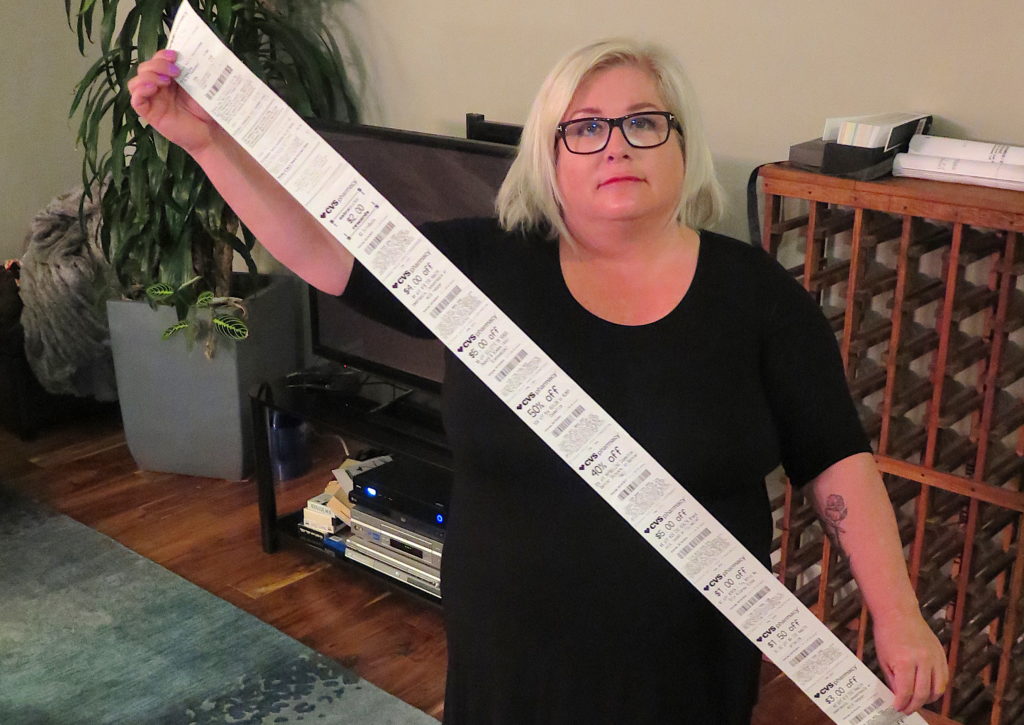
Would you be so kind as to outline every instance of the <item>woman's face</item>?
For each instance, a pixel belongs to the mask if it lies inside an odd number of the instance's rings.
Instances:
[[[563,214],[570,231],[595,222],[673,222],[685,175],[685,166],[677,132],[673,131],[667,143],[653,148],[634,148],[627,143],[620,129],[615,128],[604,151],[587,155],[570,153],[559,138],[556,153],[556,178],[563,202]],[[666,111],[654,79],[648,71],[634,65],[621,65],[597,72],[579,86],[562,118],[562,122],[589,117],[613,118],[640,111]]]

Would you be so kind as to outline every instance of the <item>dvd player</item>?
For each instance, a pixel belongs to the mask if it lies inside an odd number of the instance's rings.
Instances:
[[[444,529],[447,520],[452,478],[450,472],[422,462],[413,462],[406,459],[398,458],[356,475],[352,478],[353,488],[349,495],[350,502],[393,517],[411,519],[438,529]]]
[[[357,536],[351,536],[346,543],[345,557],[389,576],[441,599],[440,576],[429,568],[411,562],[404,558],[397,557],[380,547]]]
[[[369,510],[362,506],[355,506],[352,510],[350,526],[353,534],[413,560],[435,568],[440,566],[443,549],[443,541],[435,535],[411,530],[400,522],[378,512]]]

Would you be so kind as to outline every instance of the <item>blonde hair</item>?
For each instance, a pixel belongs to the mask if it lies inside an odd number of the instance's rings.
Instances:
[[[562,216],[562,202],[556,180],[556,143],[555,130],[578,87],[598,71],[622,65],[635,65],[649,71],[654,79],[667,110],[675,115],[683,129],[680,144],[686,165],[684,182],[676,213],[678,223],[693,228],[705,228],[721,218],[723,194],[714,174],[713,164],[692,88],[680,64],[665,50],[657,46],[626,39],[609,39],[578,48],[559,61],[541,85],[525,124],[517,155],[498,193],[496,205],[500,224],[506,230],[540,231],[553,238],[561,237],[574,242]]]

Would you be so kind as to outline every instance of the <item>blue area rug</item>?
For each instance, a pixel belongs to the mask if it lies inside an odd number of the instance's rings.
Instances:
[[[61,515],[0,490],[0,723],[17,725],[79,723],[318,723],[393,725],[437,725],[437,721],[358,677],[337,663],[101,534]]]

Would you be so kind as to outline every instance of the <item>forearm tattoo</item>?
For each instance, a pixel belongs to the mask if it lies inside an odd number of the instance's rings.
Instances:
[[[839,535],[846,532],[842,524],[848,514],[848,509],[843,497],[837,494],[830,494],[827,499],[822,515],[822,520],[823,526],[833,545],[842,550]]]

